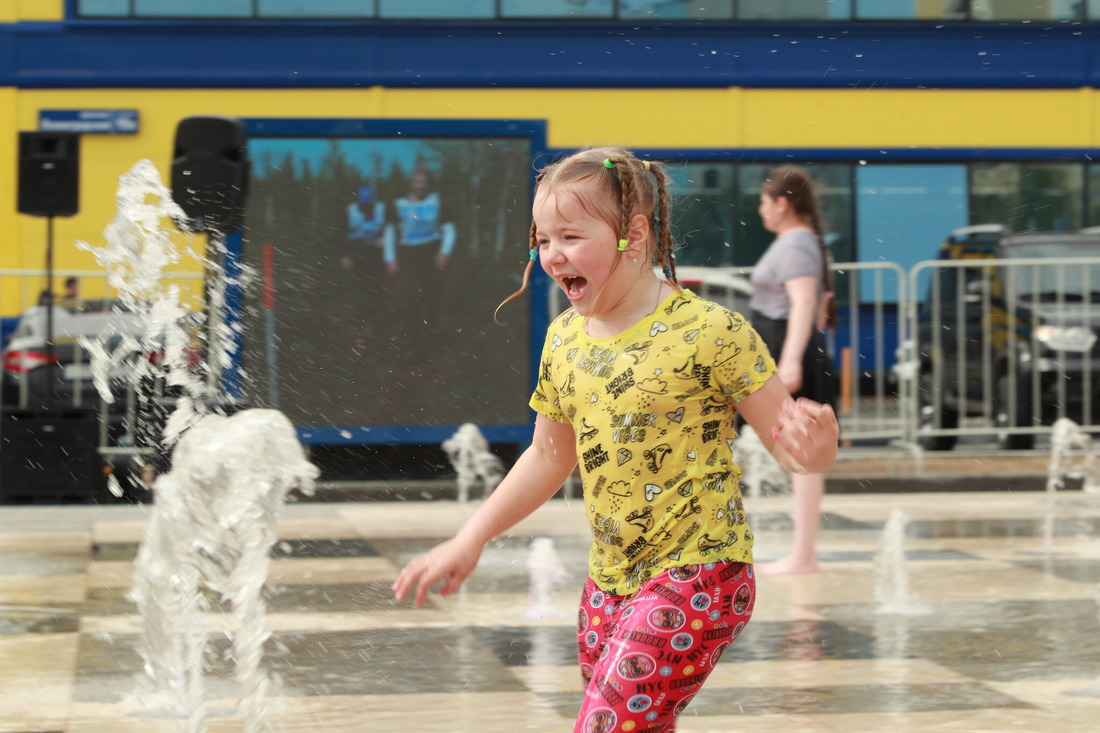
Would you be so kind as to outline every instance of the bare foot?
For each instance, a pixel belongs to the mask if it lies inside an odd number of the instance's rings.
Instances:
[[[782,575],[805,574],[814,574],[818,572],[818,564],[816,560],[804,561],[796,560],[791,555],[771,562],[755,565],[755,572],[759,575]]]

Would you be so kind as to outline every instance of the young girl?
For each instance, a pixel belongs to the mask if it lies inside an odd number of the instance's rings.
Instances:
[[[833,404],[837,397],[822,332],[831,289],[830,258],[823,240],[823,229],[813,182],[809,175],[799,167],[785,166],[768,171],[762,186],[759,213],[766,228],[777,236],[752,271],[753,294],[750,300],[751,322],[778,361],[778,377],[794,398],[804,397],[823,404]],[[816,541],[825,486],[824,474],[817,472],[791,474],[794,503],[794,535],[791,553],[786,557],[757,567],[760,575],[817,573]]]
[[[739,410],[779,461],[793,470],[822,471],[835,459],[838,431],[832,409],[806,401],[792,402],[763,343],[743,318],[680,288],[675,278],[666,176],[660,164],[643,162],[621,148],[584,150],[544,169],[537,179],[530,251],[572,304],[549,328],[531,406],[537,413],[532,443],[493,493],[454,537],[407,564],[393,585],[399,601],[413,591],[417,607],[438,583],[443,596],[456,590],[472,572],[486,543],[537,509],[557,492],[579,462],[592,537],[588,579],[582,594],[578,628],[579,663],[587,687],[574,731],[673,731],[675,719],[700,688],[727,646],[739,635],[750,617],[755,597],[752,544],[739,489],[739,469],[732,460],[733,414]],[[664,280],[654,276],[654,262],[663,270]]]

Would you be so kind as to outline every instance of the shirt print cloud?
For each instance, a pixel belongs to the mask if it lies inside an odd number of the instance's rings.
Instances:
[[[659,395],[667,394],[668,390],[668,384],[664,381],[654,377],[650,377],[639,381],[636,385],[639,390],[649,393]]]

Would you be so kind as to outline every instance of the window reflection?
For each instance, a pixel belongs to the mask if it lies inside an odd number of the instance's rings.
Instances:
[[[434,0],[379,0],[379,17],[386,19],[493,19],[496,15],[495,0],[449,0],[445,3]]]
[[[252,0],[190,0],[186,3],[175,0],[133,0],[133,12],[140,17],[174,18],[183,17],[231,18],[244,18],[253,16]]]
[[[738,7],[738,18],[746,20],[847,20],[851,18],[851,0],[740,0]]]
[[[729,20],[734,19],[734,0],[619,0],[619,17],[624,20],[645,18],[678,20],[679,19],[696,19]]]
[[[1049,231],[1066,231],[1080,229],[1083,223],[1083,165],[1071,163],[1039,163],[1007,162],[1003,163],[978,163],[971,166],[970,195],[971,224],[997,223],[1006,225],[1014,232]]]
[[[544,0],[501,0],[500,5],[501,18],[543,18],[550,19],[573,18],[614,18],[614,0]]]
[[[260,18],[313,18],[336,19],[361,19],[377,17],[374,0],[326,0],[322,3],[318,3],[314,0],[257,0],[256,12]]]
[[[961,20],[967,17],[968,0],[857,0],[855,16],[859,19],[932,19]]]
[[[972,0],[971,13],[972,20],[1060,20],[1081,19],[1083,11],[1082,3],[1078,0]]]

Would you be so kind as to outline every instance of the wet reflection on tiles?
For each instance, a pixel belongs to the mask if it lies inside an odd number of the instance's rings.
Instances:
[[[1023,729],[1072,733],[1093,731],[1100,702],[1100,497],[1014,494],[827,495],[817,576],[758,577],[757,613],[679,722],[678,733],[730,731],[953,731]],[[444,599],[432,594],[422,610],[394,600],[390,586],[399,567],[446,537],[469,514],[451,502],[288,505],[263,592],[270,630],[262,663],[272,679],[271,708],[275,729],[291,733],[325,731],[486,733],[507,730],[569,731],[582,694],[573,621],[589,552],[581,507],[555,500],[524,522],[524,529],[492,542],[463,591]],[[181,730],[182,721],[156,720],[137,697],[142,662],[137,653],[142,621],[127,597],[145,512],[121,507],[22,507],[11,517],[0,506],[0,731],[157,733]],[[230,702],[238,698],[228,637],[235,621],[210,590],[206,689],[214,709],[209,733],[235,733],[244,729]],[[910,518],[904,551],[911,605],[880,613],[876,560],[885,521],[898,504]],[[790,546],[790,497],[764,497],[750,508],[762,558]],[[540,568],[531,562],[534,537],[548,537],[566,576],[543,590],[544,613],[533,613],[531,593]]]

